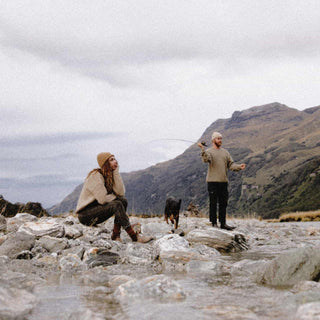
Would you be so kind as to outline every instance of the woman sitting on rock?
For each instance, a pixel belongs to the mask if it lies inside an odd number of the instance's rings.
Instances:
[[[117,241],[121,241],[120,235],[121,227],[123,227],[133,241],[137,241],[142,243],[149,242],[152,238],[138,234],[134,231],[130,223],[128,215],[126,213],[127,201],[124,197],[125,189],[120,173],[118,163],[114,155],[108,152],[98,153],[97,160],[100,167],[91,171],[86,178],[77,205],[76,212],[81,223],[88,226],[94,226],[103,222],[115,214],[114,227],[111,239]]]

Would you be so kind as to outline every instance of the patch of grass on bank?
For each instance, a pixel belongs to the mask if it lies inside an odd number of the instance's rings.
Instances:
[[[317,211],[298,212],[289,213],[283,214],[279,217],[279,222],[297,222],[316,221],[320,221],[320,210],[315,210]]]

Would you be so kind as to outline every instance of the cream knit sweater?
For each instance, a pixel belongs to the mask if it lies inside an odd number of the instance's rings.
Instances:
[[[114,184],[113,185],[113,193],[108,193],[107,188],[106,190],[104,178],[99,172],[95,172],[85,179],[83,187],[78,200],[76,211],[77,212],[84,208],[91,203],[96,200],[97,200],[99,204],[104,204],[113,201],[117,196],[124,196],[125,192],[125,188],[121,176],[119,172],[119,168],[113,171]]]
[[[206,180],[208,182],[228,182],[227,173],[228,169],[233,171],[237,171],[241,170],[241,165],[234,162],[231,156],[227,150],[222,148],[216,149],[212,147],[201,152],[202,161],[209,164]]]

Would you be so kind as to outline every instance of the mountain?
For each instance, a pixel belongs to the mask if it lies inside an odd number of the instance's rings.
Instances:
[[[320,106],[299,111],[277,102],[265,105],[253,107],[243,111],[235,111],[230,119],[218,119],[210,125],[199,139],[206,141],[209,146],[213,130],[223,134],[223,147],[227,149],[237,163],[246,163],[247,167],[244,171],[229,174],[229,189],[230,193],[228,213],[236,216],[251,215],[255,214],[264,218],[276,218],[282,212],[312,210],[320,208]],[[183,153],[174,159],[160,163],[143,170],[122,174],[126,187],[126,196],[129,202],[128,211],[136,213],[157,214],[162,214],[164,210],[165,199],[170,196],[182,199],[182,209],[186,209],[190,202],[196,205],[205,213],[208,209],[208,199],[205,180],[207,165],[200,160],[200,149],[194,144]],[[50,214],[54,214],[74,209],[82,186],[78,186],[71,194],[60,203],[49,209]]]

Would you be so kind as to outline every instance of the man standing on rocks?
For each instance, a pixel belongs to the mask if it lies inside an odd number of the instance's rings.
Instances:
[[[209,197],[210,221],[214,227],[217,227],[217,203],[219,203],[219,216],[220,228],[228,230],[232,230],[236,227],[232,227],[226,224],[226,209],[228,201],[228,180],[227,175],[228,169],[234,171],[239,171],[245,169],[246,165],[244,164],[236,164],[227,150],[221,147],[222,143],[222,135],[218,132],[214,132],[212,135],[212,147],[205,150],[202,143],[197,144],[201,149],[201,155],[202,161],[209,164],[206,180],[207,181]]]

